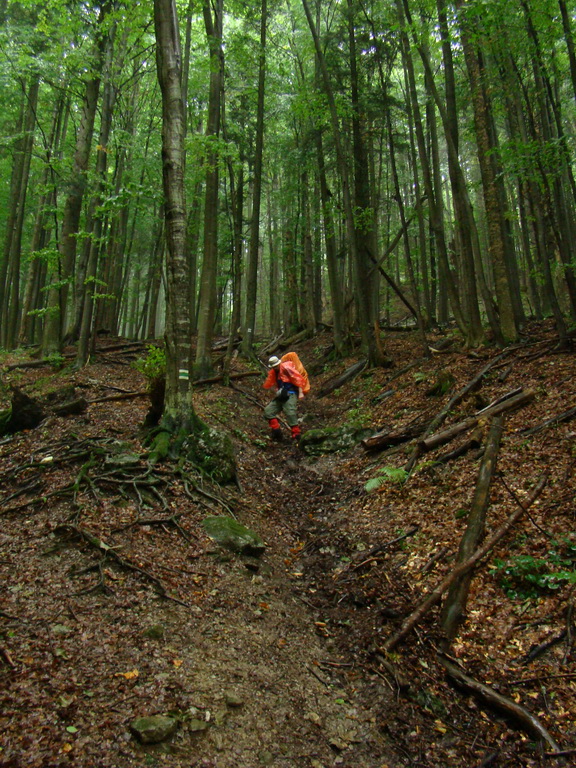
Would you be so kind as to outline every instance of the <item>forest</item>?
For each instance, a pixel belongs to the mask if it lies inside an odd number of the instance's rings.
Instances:
[[[4,2],[0,8],[2,99],[1,137],[3,249],[0,274],[1,344],[5,350],[36,343],[45,357],[59,354],[65,341],[77,343],[78,366],[87,362],[98,331],[134,338],[159,338],[166,329],[165,303],[172,271],[166,267],[166,200],[162,188],[162,96],[155,53],[156,31],[163,36],[158,49],[172,48],[178,93],[165,110],[179,179],[169,181],[180,197],[182,272],[175,277],[184,295],[189,335],[198,339],[191,365],[204,376],[210,367],[208,351],[214,334],[240,334],[244,355],[253,354],[253,337],[330,326],[338,356],[358,341],[372,365],[385,363],[386,351],[380,332],[393,320],[396,307],[422,330],[454,322],[467,345],[516,342],[527,318],[553,317],[560,344],[567,342],[576,310],[574,266],[575,186],[573,167],[576,78],[572,9],[565,0],[426,1],[305,3],[155,3],[157,16],[166,20],[166,28],[152,18],[150,3]]]
[[[171,766],[175,768],[402,768],[530,768],[571,764],[576,752],[574,648],[576,583],[575,495],[576,164],[576,4],[570,0],[134,0],[0,0],[0,570],[0,765],[12,768]],[[261,388],[269,357],[299,354],[312,386],[298,407],[298,430],[280,414],[275,443],[263,412],[272,395]]]

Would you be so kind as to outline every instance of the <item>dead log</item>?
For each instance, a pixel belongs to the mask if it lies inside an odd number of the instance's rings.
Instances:
[[[259,356],[265,356],[269,355],[273,353],[277,350],[282,339],[283,334],[281,334],[276,337],[264,347],[260,351]]]
[[[416,445],[412,454],[405,468],[407,472],[411,472],[420,456],[424,451],[423,444],[426,438],[437,430],[446,419],[450,412],[470,393],[480,386],[483,378],[486,374],[512,351],[512,349],[507,349],[492,360],[466,385],[453,396],[446,405],[434,418],[430,423],[423,434],[420,442]]]
[[[260,371],[248,371],[250,372],[233,373],[226,376],[224,374],[204,379],[197,380],[193,381],[193,385],[195,386],[213,383],[224,380],[226,377],[230,380],[238,380],[243,378],[262,375]]]
[[[100,353],[105,354],[109,352],[118,351],[124,352],[141,351],[145,350],[148,344],[144,341],[138,342],[134,342],[121,342],[106,346],[99,347],[96,351],[98,355]]]
[[[368,451],[375,451],[382,450],[388,447],[401,444],[417,437],[422,434],[422,423],[420,422],[397,431],[388,430],[384,430],[362,441],[362,446]]]
[[[439,654],[436,659],[446,671],[451,680],[490,708],[512,720],[521,730],[549,745],[553,753],[560,754],[560,748],[556,742],[538,718],[521,705],[504,696],[488,686],[476,680],[466,673],[448,657]]]
[[[421,453],[430,451],[450,441],[458,435],[476,426],[481,419],[492,417],[507,411],[513,411],[524,406],[533,400],[535,396],[534,390],[527,390],[517,395],[497,404],[484,409],[477,414],[462,421],[443,431],[419,441],[418,446]]]
[[[135,398],[149,396],[150,394],[149,390],[142,390],[144,391],[128,392],[115,395],[111,395],[93,399],[88,401],[87,400],[88,404],[92,404],[105,402],[118,401],[128,399],[133,399]]]
[[[476,415],[479,416],[485,411],[487,411],[495,406],[520,394],[524,391],[522,387],[519,387],[503,395],[494,400],[477,412]]]
[[[86,411],[88,407],[88,402],[83,396],[63,403],[52,408],[53,413],[58,416],[78,415]]]
[[[542,476],[536,485],[531,495],[485,542],[468,560],[462,563],[449,573],[428,595],[425,599],[404,621],[399,630],[395,633],[383,644],[382,651],[391,652],[397,645],[429,611],[433,607],[439,602],[443,595],[457,579],[461,578],[491,551],[498,542],[513,526],[522,515],[536,500],[545,486],[546,477]]]
[[[317,395],[318,399],[326,396],[350,381],[363,371],[368,364],[368,360],[364,359],[356,363],[350,367],[340,376],[325,383],[320,389]]]
[[[477,428],[469,439],[457,448],[442,455],[435,460],[434,465],[445,464],[462,456],[471,450],[477,449],[481,446],[483,430],[480,428]]]
[[[280,338],[277,345],[279,349],[285,349],[298,343],[314,335],[309,329],[305,329],[300,331],[285,339]]]
[[[489,495],[499,450],[503,426],[503,415],[495,417],[488,435],[486,447],[480,467],[475,491],[466,528],[460,543],[457,559],[458,564],[466,562],[478,547],[484,536],[486,517],[489,501]],[[455,637],[464,615],[473,571],[469,570],[450,586],[443,609],[441,622],[445,637],[450,641]]]
[[[576,415],[576,406],[575,406],[559,415],[540,423],[534,427],[522,430],[522,433],[527,436],[535,434],[548,427],[567,421],[572,420]]]

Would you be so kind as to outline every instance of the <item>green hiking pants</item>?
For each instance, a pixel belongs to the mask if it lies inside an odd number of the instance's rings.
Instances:
[[[267,420],[277,417],[283,411],[289,426],[296,426],[298,422],[297,414],[298,396],[296,393],[291,393],[285,402],[279,402],[276,398],[267,405],[264,410],[264,415]]]

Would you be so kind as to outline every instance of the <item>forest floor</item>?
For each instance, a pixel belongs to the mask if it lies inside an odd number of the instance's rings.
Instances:
[[[0,765],[22,768],[158,766],[217,768],[362,768],[568,765],[576,752],[576,674],[574,670],[575,486],[576,434],[569,418],[528,435],[526,431],[576,406],[575,353],[556,349],[552,328],[542,323],[528,329],[526,341],[493,364],[480,386],[446,415],[446,428],[516,388],[533,389],[534,400],[506,416],[488,514],[489,534],[525,501],[543,473],[547,479],[542,494],[474,571],[465,620],[450,653],[468,674],[522,706],[537,718],[567,757],[550,756],[554,748],[449,682],[436,654],[442,639],[438,609],[430,610],[389,654],[383,645],[422,599],[452,570],[476,486],[481,458],[478,449],[436,464],[469,433],[421,457],[408,481],[400,482],[414,442],[375,453],[357,447],[321,457],[307,456],[287,437],[282,443],[271,443],[261,409],[271,396],[261,388],[263,374],[195,388],[197,412],[210,424],[230,432],[237,452],[238,486],[218,487],[170,462],[149,468],[141,428],[148,406],[146,397],[129,395],[147,386],[131,362],[144,351],[103,338],[93,363],[82,370],[16,367],[24,354],[3,357],[2,398],[8,407],[11,384],[44,403],[49,414],[40,426],[0,441]],[[454,395],[502,352],[487,348],[468,354],[455,343],[446,351],[425,358],[416,333],[388,333],[386,344],[393,368],[366,371],[325,398],[317,397],[322,386],[358,359],[327,363],[331,338],[320,335],[295,348],[311,374],[312,391],[301,407],[304,430],[353,424],[383,430],[429,423]],[[262,537],[268,546],[261,560],[228,554],[205,535],[202,520],[212,514],[231,514]],[[129,730],[135,717],[174,714],[181,724],[171,739],[155,745],[140,745]],[[50,409],[62,387],[90,401],[84,413],[62,417]],[[453,386],[444,396],[429,393],[440,372],[452,374]],[[249,372],[238,358],[233,370]]]

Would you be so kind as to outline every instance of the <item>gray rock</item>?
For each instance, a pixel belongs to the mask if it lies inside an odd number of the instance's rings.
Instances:
[[[243,698],[237,694],[233,692],[227,692],[225,695],[225,699],[227,706],[233,708],[237,708],[243,706],[244,702]]]
[[[121,453],[123,454],[108,455],[105,460],[105,465],[107,468],[118,469],[133,467],[139,466],[140,458],[136,453]]]
[[[221,546],[238,554],[259,557],[264,553],[266,546],[260,537],[254,532],[247,528],[231,517],[221,516],[212,516],[207,518],[203,522],[203,526],[208,536],[215,541]]]
[[[350,425],[345,425],[341,427],[326,429],[316,429],[305,432],[300,439],[299,446],[301,450],[310,455],[318,455],[332,453],[349,449],[375,433],[372,429],[360,428]]]
[[[130,729],[135,737],[141,742],[147,744],[157,743],[165,740],[171,736],[176,730],[178,726],[178,720],[174,718],[162,715],[156,715],[152,716],[146,716],[135,719],[130,725]]]

